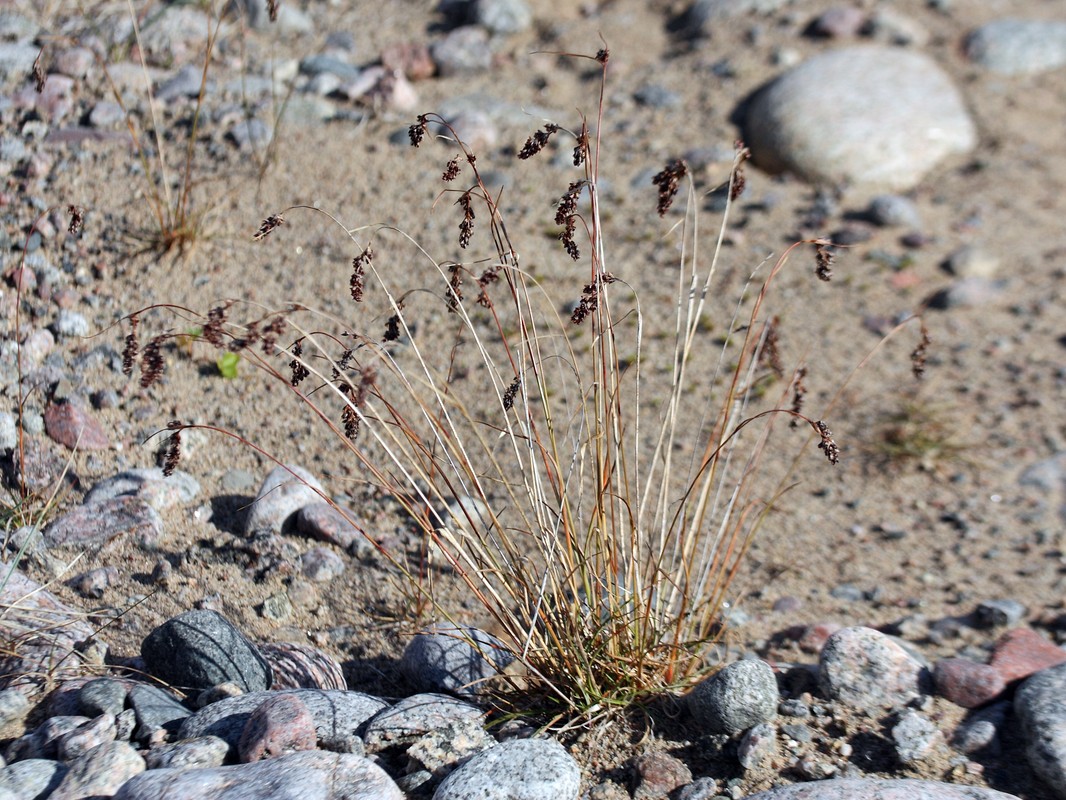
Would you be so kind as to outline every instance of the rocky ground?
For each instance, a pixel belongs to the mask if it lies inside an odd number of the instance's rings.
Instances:
[[[1054,2],[953,0],[831,3],[777,0],[555,4],[543,2],[280,3],[276,22],[258,2],[217,16],[187,4],[47,3],[12,2],[0,9],[0,305],[8,322],[0,351],[0,439],[9,491],[0,613],[6,690],[0,691],[0,797],[504,797],[521,780],[543,781],[539,797],[650,798],[889,796],[1054,798],[1066,796],[1063,596],[1066,442],[1064,343],[1066,18]],[[653,174],[684,157],[698,189],[703,254],[714,248],[736,139],[752,146],[746,186],[728,222],[705,335],[721,337],[752,270],[799,238],[830,236],[838,246],[830,284],[815,280],[813,255],[797,256],[775,287],[783,360],[808,364],[809,407],[825,413],[843,453],[835,468],[806,453],[780,506],[766,519],[737,581],[722,672],[687,698],[556,741],[530,738],[521,723],[486,731],[475,697],[453,696],[485,667],[455,635],[413,636],[424,624],[375,546],[416,557],[420,538],[326,428],[246,357],[222,363],[192,313],[157,310],[140,315],[142,338],[172,330],[164,378],[146,389],[122,371],[128,314],[161,302],[204,312],[233,297],[276,310],[294,301],[375,331],[387,325],[379,296],[354,313],[348,285],[353,243],[321,214],[293,212],[267,242],[251,241],[263,218],[294,204],[326,209],[348,226],[398,225],[437,260],[460,259],[457,210],[437,199],[451,147],[431,140],[412,150],[407,131],[418,112],[441,112],[472,146],[523,257],[568,312],[588,277],[560,251],[553,205],[576,177],[567,140],[525,163],[514,155],[547,119],[574,129],[597,112],[597,64],[561,55],[610,49],[600,169],[608,259],[646,309],[649,364],[674,321],[680,209],[658,219]],[[846,377],[895,324],[920,311],[931,338],[923,381],[910,376],[918,326],[891,341],[852,379]],[[164,429],[173,418],[221,427],[255,444],[187,430],[178,473],[163,481]],[[265,453],[294,466],[358,520],[372,542],[300,485],[270,492],[287,477]],[[395,243],[382,259],[403,286],[424,281],[417,252]],[[444,585],[442,601],[461,624],[490,627],[470,597]],[[645,398],[663,393],[665,370],[646,370]],[[214,40],[198,122],[195,117],[209,36]],[[187,689],[180,698],[137,676]],[[20,504],[20,484],[42,499]],[[431,337],[439,317],[419,320]]]

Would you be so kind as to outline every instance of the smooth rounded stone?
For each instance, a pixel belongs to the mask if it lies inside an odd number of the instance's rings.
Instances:
[[[525,0],[473,0],[472,7],[472,20],[494,34],[510,34],[519,33],[530,28],[533,21],[532,11]]]
[[[577,800],[580,788],[580,769],[575,761],[558,742],[548,739],[514,739],[502,743],[471,758],[444,779],[433,794],[433,800],[556,800]]]
[[[409,680],[419,691],[428,692],[443,691],[467,697],[476,696],[485,682],[500,674],[513,660],[513,656],[499,639],[481,630],[466,626],[457,626],[444,622],[434,624],[414,636],[405,648],[401,663],[401,669]]]
[[[714,800],[719,794],[719,787],[718,783],[714,778],[708,777],[701,777],[684,787],[677,790],[673,796],[673,800]]]
[[[76,729],[64,735],[57,740],[57,756],[60,761],[69,763],[85,755],[91,750],[105,743],[115,741],[116,727],[115,715],[108,713],[103,713],[94,719],[80,726]]]
[[[307,707],[298,697],[290,693],[273,693],[252,712],[247,721],[238,744],[238,754],[241,762],[248,763],[276,757],[292,752],[314,750],[317,742],[314,719]]]
[[[1001,674],[991,666],[963,658],[949,658],[938,661],[933,674],[937,693],[954,703],[965,708],[975,708],[986,704],[1000,696],[1006,690],[1006,682]]]
[[[55,333],[61,337],[70,338],[80,338],[88,336],[91,330],[88,320],[81,314],[70,309],[60,309],[54,324]]]
[[[45,540],[50,547],[72,547],[103,546],[121,537],[136,539],[138,546],[148,549],[156,547],[164,536],[163,522],[157,511],[140,499],[131,497],[123,497],[76,507],[51,523],[43,532]]]
[[[822,649],[819,666],[819,683],[826,697],[860,708],[872,708],[904,704],[922,693],[929,676],[922,665],[901,646],[883,633],[864,627],[843,628],[831,636]]]
[[[490,114],[486,112],[474,109],[467,109],[446,118],[451,126],[451,131],[439,123],[430,123],[430,130],[434,136],[441,136],[451,140],[456,137],[474,152],[482,152],[495,146],[499,138],[499,131]]]
[[[228,128],[227,137],[242,151],[249,151],[255,148],[267,146],[273,137],[273,126],[257,117],[239,120]]]
[[[875,46],[845,48],[818,55],[797,66],[760,90],[750,103],[745,120],[745,138],[757,165],[770,173],[792,172],[812,183],[901,191],[913,187],[946,156],[970,151],[976,144],[975,126],[950,78],[928,57],[918,52]]]
[[[272,690],[302,688],[344,690],[348,688],[341,665],[332,657],[320,650],[309,645],[289,643],[270,643],[258,645],[260,653],[270,665],[273,675]]]
[[[480,725],[485,714],[483,710],[471,704],[447,695],[428,693],[410,696],[383,710],[370,720],[363,735],[368,753],[374,753],[387,748],[412,742],[450,722],[463,720],[476,722]]]
[[[980,602],[975,611],[975,620],[978,626],[984,628],[1009,627],[1014,626],[1022,622],[1028,610],[1024,604],[1016,600],[1010,599],[990,600]]]
[[[652,108],[675,108],[681,104],[681,99],[678,94],[658,84],[647,84],[634,91],[633,98],[638,104]]]
[[[271,471],[260,487],[255,500],[249,509],[245,523],[245,533],[250,534],[263,531],[286,534],[294,526],[295,516],[304,506],[322,501],[326,490],[313,475],[301,467],[293,465],[287,468],[279,465]]]
[[[321,583],[328,582],[342,574],[346,571],[346,563],[341,557],[327,547],[318,546],[307,551],[300,559],[299,567],[302,574],[311,581]]]
[[[261,762],[208,769],[155,769],[125,783],[112,800],[285,800],[404,800],[404,795],[382,769],[364,757],[340,753],[311,751],[290,754]]]
[[[913,230],[920,230],[922,226],[921,216],[915,203],[909,199],[900,195],[884,194],[872,198],[867,210],[867,216],[876,224],[883,227],[904,227]]]
[[[361,69],[336,56],[324,54],[319,54],[304,58],[300,61],[299,68],[300,73],[311,76],[316,76],[325,74],[334,76],[345,82],[353,81],[359,78]]]
[[[41,585],[10,565],[0,561],[0,572],[5,578],[0,588],[0,605],[6,612],[0,619],[0,641],[13,641],[17,638],[20,643],[17,654],[9,655],[0,654],[0,688],[39,685],[45,678],[59,683],[81,672],[82,656],[76,649],[96,635],[93,627],[88,624],[84,612],[66,605]]]
[[[930,307],[939,310],[946,310],[956,308],[975,308],[985,306],[997,300],[1003,293],[1007,285],[1007,281],[1002,279],[996,280],[980,277],[966,277],[955,281],[948,287],[934,294],[927,302]]]
[[[99,567],[80,574],[68,583],[84,597],[100,599],[108,587],[118,582],[120,575],[119,570],[115,566]]]
[[[164,476],[161,467],[133,469],[121,472],[96,484],[86,495],[83,501],[84,505],[121,497],[135,497],[147,503],[157,510],[161,510],[190,502],[196,498],[200,492],[200,485],[192,476],[185,472],[177,470],[169,476]]]
[[[17,739],[6,752],[6,757],[13,761],[36,758],[53,759],[57,756],[59,739],[89,721],[87,717],[68,715],[50,717],[31,732]]]
[[[49,800],[80,800],[96,796],[109,797],[115,794],[128,780],[145,771],[145,761],[132,746],[125,742],[108,742],[95,748],[68,765],[68,769],[57,789],[49,796]]]
[[[992,253],[975,246],[964,246],[951,253],[944,262],[944,268],[951,274],[963,278],[972,278],[991,279],[999,269],[1000,259]]]
[[[181,769],[195,769],[210,768],[222,766],[229,751],[229,745],[223,740],[214,736],[202,736],[153,747],[145,754],[146,765],[149,770],[168,768]]]
[[[838,778],[833,780],[822,780],[811,783],[794,784],[748,795],[747,800],[1019,800],[1016,796],[987,788],[949,784],[936,781],[911,779],[855,778]]]
[[[59,786],[68,769],[66,765],[50,759],[26,759],[7,766],[0,770],[0,789],[10,790],[15,798],[21,799],[32,798],[46,798]]]
[[[746,770],[757,769],[767,763],[777,751],[776,727],[768,723],[759,723],[744,733],[737,746],[737,758],[742,767]]]
[[[177,730],[192,713],[174,696],[156,686],[144,684],[137,684],[131,688],[128,694],[128,700],[135,713],[138,727],[135,735],[139,740],[149,740],[156,731],[163,730],[170,732]]]
[[[45,328],[35,331],[27,336],[22,346],[22,356],[32,364],[40,364],[55,349],[55,338],[49,329]]]
[[[1066,797],[1066,663],[1043,670],[1029,678],[1019,687],[1014,699],[1014,712],[1020,723],[1026,748],[1026,756],[1032,770],[1050,786],[1058,797]]]
[[[320,500],[305,506],[299,510],[295,523],[296,530],[300,533],[314,539],[338,546],[355,556],[362,558],[369,556],[375,549],[361,529],[350,520],[358,519],[350,509],[345,509],[343,513],[331,504]]]
[[[103,100],[94,104],[89,113],[88,122],[93,129],[112,130],[116,129],[125,122],[126,116],[122,106],[113,101]]]
[[[1005,681],[1009,683],[1028,677],[1040,671],[1066,662],[1066,650],[1057,646],[1029,628],[1020,628],[1006,632],[995,642],[989,665],[1000,673]]]
[[[635,758],[632,764],[636,786],[632,796],[635,800],[657,800],[668,795],[677,788],[692,783],[692,774],[687,765],[678,758],[663,751],[651,751]]]
[[[927,759],[936,746],[943,742],[943,736],[934,723],[926,716],[913,709],[906,709],[892,728],[891,734],[896,754],[901,763],[909,765]]]
[[[778,686],[772,668],[764,661],[757,659],[744,659],[730,664],[695,686],[686,697],[689,710],[702,732],[733,734],[775,719],[779,698]]]
[[[21,734],[24,722],[32,707],[25,693],[17,689],[11,688],[0,691],[0,739],[12,738]]]
[[[309,689],[286,690],[303,702],[314,718],[319,748],[342,752],[351,752],[353,748],[362,748],[360,734],[365,723],[388,705],[384,700],[359,692]],[[272,696],[271,692],[258,691],[219,701],[202,709],[186,720],[179,731],[179,738],[183,739],[212,734],[224,739],[235,751],[249,717],[262,703]]]
[[[809,34],[829,38],[843,38],[857,36],[867,19],[865,10],[854,6],[834,6],[824,11],[811,22],[807,30]]]
[[[1066,21],[1032,20],[1005,18],[987,23],[970,34],[965,45],[966,54],[972,61],[989,70],[1004,75],[1019,75],[1036,73],[1059,68],[1066,65]]]
[[[210,610],[193,610],[181,614],[168,620],[151,632],[142,643],[141,653],[150,674],[175,687],[202,690],[222,683],[233,682],[247,691],[265,690],[272,684],[272,677],[269,665],[250,641],[222,615]]]
[[[91,413],[76,402],[49,405],[44,414],[45,431],[50,438],[72,450],[84,451],[108,449],[110,445],[107,435]]]
[[[711,31],[709,24],[716,20],[756,13],[769,14],[786,5],[791,0],[698,0],[669,22],[669,30],[676,35],[692,38],[710,35]]]
[[[489,43],[489,34],[484,28],[477,26],[463,26],[450,31],[445,37],[431,44],[430,52],[439,74],[445,77],[488,70],[492,63],[492,53]]]
[[[996,703],[978,711],[970,713],[956,729],[952,736],[951,743],[953,747],[963,753],[970,754],[981,752],[990,755],[998,755],[1000,751],[999,732],[1004,725],[1011,708],[1010,701]]]

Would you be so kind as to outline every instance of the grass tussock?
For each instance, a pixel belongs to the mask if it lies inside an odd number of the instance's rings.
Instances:
[[[561,253],[585,273],[579,296],[561,297],[524,268],[495,196],[483,182],[475,156],[441,117],[423,114],[409,130],[413,146],[439,136],[460,152],[442,167],[441,201],[452,201],[459,249],[482,251],[468,262],[437,260],[411,236],[388,225],[352,229],[323,210],[298,205],[266,217],[254,238],[263,241],[289,233],[299,215],[327,215],[352,242],[349,288],[355,322],[308,314],[299,305],[273,311],[227,301],[203,317],[188,309],[173,310],[202,326],[204,340],[236,352],[285,384],[349,451],[364,473],[399,501],[424,537],[428,566],[386,551],[415,602],[448,619],[454,610],[437,605],[433,577],[447,572],[461,582],[521,668],[496,687],[511,707],[539,710],[552,723],[596,717],[689,685],[718,666],[707,655],[723,633],[722,609],[736,597],[734,584],[754,535],[786,486],[781,478],[805,443],[813,440],[833,465],[841,455],[828,423],[806,414],[807,367],[786,368],[779,349],[780,321],[766,309],[774,281],[797,248],[812,248],[812,278],[831,279],[832,252],[825,239],[798,243],[759,269],[732,318],[715,322],[720,336],[709,335],[707,320],[730,207],[708,255],[701,246],[696,188],[684,162],[674,161],[655,177],[650,207],[663,217],[680,196],[686,213],[662,234],[680,244],[675,303],[649,312],[613,260],[601,218],[599,160],[609,53],[590,56],[602,73],[595,125],[583,119],[573,130],[551,123],[529,137],[517,157],[530,160],[564,140],[584,175],[561,191],[554,211]],[[142,387],[156,383],[166,365],[160,354],[169,333],[139,343],[137,323],[143,311],[131,316],[124,360],[128,374],[140,363]],[[388,262],[417,258],[426,281],[415,287],[397,285]],[[739,144],[728,180],[729,206],[742,191],[747,150]],[[671,340],[670,363],[647,364],[645,344]],[[173,422],[167,468],[179,463],[183,422]],[[647,369],[656,374],[663,391],[646,397]],[[764,478],[768,463],[783,466],[769,483]]]

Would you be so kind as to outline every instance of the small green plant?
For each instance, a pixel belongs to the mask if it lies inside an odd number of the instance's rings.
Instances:
[[[227,379],[234,379],[238,377],[238,366],[240,359],[239,354],[234,352],[227,352],[220,355],[216,360],[216,365],[221,376]]]
[[[665,311],[647,314],[623,273],[615,271],[600,213],[599,164],[609,52],[592,55],[602,74],[596,124],[547,125],[530,137],[518,158],[534,158],[555,138],[569,137],[582,177],[572,182],[557,202],[555,220],[563,253],[585,270],[584,286],[566,319],[557,311],[565,302],[522,265],[494,193],[484,184],[475,156],[442,117],[422,114],[409,133],[415,147],[434,131],[460,152],[443,166],[444,196],[458,208],[458,245],[465,251],[479,235],[492,244],[490,254],[463,263],[435,259],[410,236],[387,224],[351,229],[324,210],[298,205],[267,217],[253,238],[264,241],[301,213],[327,216],[353,242],[349,285],[355,322],[316,316],[312,326],[301,308],[259,310],[251,322],[236,323],[232,300],[202,316],[204,339],[236,352],[290,389],[342,442],[367,476],[400,502],[426,542],[426,560],[412,564],[402,554],[382,551],[397,569],[414,601],[455,622],[434,591],[437,571],[454,576],[478,603],[520,668],[495,687],[507,708],[538,712],[549,726],[602,717],[667,692],[682,690],[718,666],[708,654],[724,630],[722,609],[738,597],[733,585],[757,529],[783,493],[789,465],[771,439],[780,419],[796,422],[795,449],[813,441],[832,464],[841,453],[827,424],[803,410],[805,367],[786,372],[778,354],[778,320],[764,313],[772,285],[798,247],[815,248],[818,278],[830,280],[832,254],[825,239],[799,242],[759,269],[731,319],[713,327],[706,316],[731,204],[742,191],[747,150],[740,145],[728,179],[726,211],[712,254],[705,259],[698,234],[698,194],[684,162],[673,162],[655,177],[660,217],[684,188],[688,200],[683,220],[671,230],[683,243],[671,322],[673,350],[669,364],[645,364],[644,341]],[[123,365],[129,374],[139,359],[142,386],[152,386],[164,369],[159,350],[169,335],[155,336],[141,351],[136,329],[141,312],[131,315]],[[382,258],[412,259],[412,250],[427,274],[423,287],[398,286]],[[645,397],[645,368],[668,370],[662,394]],[[180,457],[181,431],[193,426],[174,421],[166,466],[172,470]],[[783,466],[771,480],[764,472],[767,459]],[[382,305],[365,309],[369,286]],[[710,352],[716,371],[696,370]]]

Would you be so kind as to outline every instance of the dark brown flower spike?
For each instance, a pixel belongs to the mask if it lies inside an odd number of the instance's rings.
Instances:
[[[559,126],[551,123],[547,123],[544,128],[537,131],[527,139],[522,149],[518,154],[518,158],[523,160],[528,159],[542,151],[549,141],[551,136],[560,130]]]
[[[447,302],[450,313],[456,313],[463,298],[463,293],[461,288],[462,280],[462,268],[460,264],[455,263],[448,266],[449,279],[449,283],[447,295]]]
[[[261,344],[261,351],[266,355],[271,355],[274,353],[277,339],[285,332],[287,323],[283,315],[279,314],[271,319],[264,329]]]
[[[397,341],[400,337],[400,318],[399,314],[394,314],[387,319],[386,328],[383,340],[387,342]]]
[[[290,383],[293,387],[297,386],[310,375],[309,371],[301,360],[303,349],[303,336],[294,342],[291,348],[291,353],[293,357],[289,364],[291,372]]]
[[[678,159],[669,164],[652,178],[652,183],[659,187],[657,209],[660,218],[664,216],[671,206],[679,189],[679,182],[687,173],[687,166],[683,160]]]
[[[72,235],[78,234],[81,230],[83,226],[84,220],[83,211],[74,205],[68,205],[68,213],[70,217],[70,221],[68,227],[68,233]]]
[[[38,53],[32,66],[32,73],[35,83],[35,90],[38,94],[42,93],[46,82],[46,77],[44,73],[42,62],[43,53],[43,49]]]
[[[182,422],[178,420],[173,420],[166,426],[170,432],[168,439],[162,472],[165,477],[168,477],[174,473],[179,463],[181,455],[181,439],[184,426]]]
[[[427,116],[425,114],[417,116],[417,123],[409,127],[408,134],[412,146],[417,147],[421,144],[428,129],[428,125]]]
[[[259,241],[265,238],[286,222],[279,213],[268,217],[264,220],[256,233],[253,237],[253,241]]]
[[[919,344],[912,352],[910,357],[912,365],[912,373],[916,379],[923,379],[926,365],[928,347],[933,342],[924,321],[921,324],[921,338]]]
[[[133,367],[138,358],[138,349],[137,330],[139,323],[139,319],[135,314],[129,318],[130,326],[130,331],[126,334],[122,357],[122,372],[126,377],[130,377],[132,373]]]
[[[806,394],[808,390],[804,382],[807,372],[807,367],[800,367],[795,374],[793,382],[793,392],[791,410],[794,414],[798,414],[802,413]],[[797,417],[793,417],[791,423],[792,427],[796,427],[800,421]]]
[[[460,171],[459,162],[459,156],[457,155],[448,162],[442,175],[442,180],[445,182],[450,182],[454,180],[458,177]]]
[[[833,275],[831,267],[834,257],[833,253],[828,242],[824,241],[819,241],[816,245],[816,269],[815,273],[820,280],[827,282],[831,280]]]
[[[736,145],[738,150],[737,165],[733,173],[730,194],[730,200],[735,201],[742,195],[746,186],[746,178],[744,170],[745,163],[750,157],[750,150],[744,146],[743,141],[737,140]]]
[[[224,342],[224,333],[223,326],[226,320],[226,312],[227,310],[225,306],[218,306],[208,311],[208,319],[206,325],[204,325],[202,333],[203,338],[214,347],[219,348],[223,346]]]
[[[352,266],[352,272],[349,284],[350,292],[352,297],[355,302],[361,302],[363,298],[365,288],[364,284],[365,268],[370,263],[374,256],[372,248],[369,245],[361,254],[353,259]]]
[[[610,51],[606,48],[602,48],[596,53],[595,60],[602,65],[606,65],[609,61],[610,55]]]
[[[267,0],[267,7],[269,19],[272,23],[277,21],[280,5],[280,0]]]
[[[832,433],[824,421],[819,420],[815,424],[820,436],[821,440],[818,446],[823,452],[831,464],[836,465],[839,461],[839,448],[832,437]]]
[[[577,138],[577,143],[573,152],[573,162],[575,167],[581,166],[586,160],[590,145],[589,132],[587,122],[583,121],[581,130]]]
[[[521,385],[521,379],[516,376],[508,387],[503,396],[503,406],[505,410],[509,410],[513,408],[513,405]]]
[[[758,353],[758,365],[767,367],[779,378],[783,377],[784,370],[779,350],[779,337],[778,333],[779,323],[779,317],[775,315],[767,324],[767,328],[763,343]]]
[[[470,243],[473,229],[473,222],[475,217],[472,205],[471,195],[468,190],[462,194],[457,202],[463,210],[464,216],[459,228],[460,228],[459,244],[461,248],[465,249]]]
[[[167,335],[158,335],[150,340],[144,349],[141,359],[141,371],[140,386],[147,389],[161,378],[165,370],[165,362],[161,350],[162,345]]]

